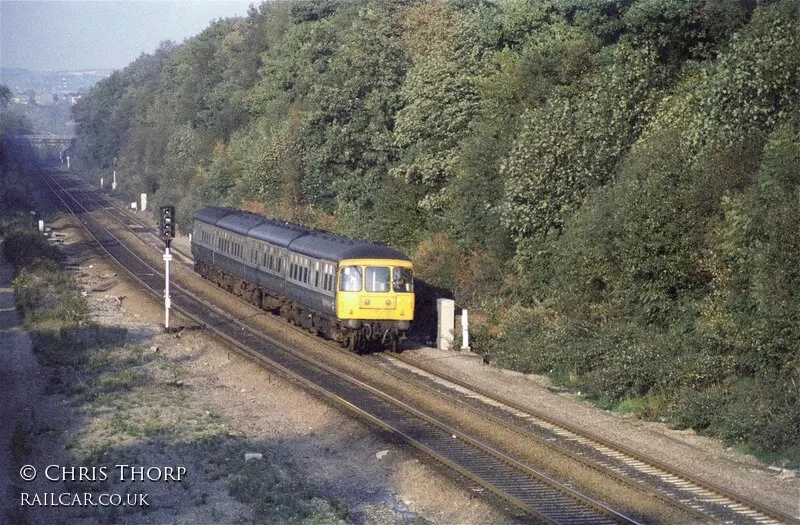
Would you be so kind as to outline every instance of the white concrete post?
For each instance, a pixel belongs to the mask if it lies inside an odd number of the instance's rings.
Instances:
[[[69,154],[66,158],[67,162],[67,168],[70,169],[70,158]]]
[[[117,185],[116,178],[116,170],[113,171],[112,190],[116,190]]]
[[[461,322],[462,328],[462,342],[461,349],[466,351],[470,350],[469,344],[468,333],[468,313],[467,309],[463,309],[462,312]]]
[[[141,206],[141,211],[145,211],[147,206],[147,195],[146,193],[142,193],[140,194]]]
[[[102,176],[100,179],[100,186],[102,190],[104,186],[104,179]]]
[[[453,334],[455,323],[455,318],[454,309],[455,305],[454,300],[448,299],[437,299],[437,312],[438,316],[437,335],[437,348],[442,349],[448,349],[452,343],[453,339]]]
[[[138,203],[136,202],[131,202],[131,209],[135,211],[136,211],[138,207]]]
[[[44,232],[44,222],[43,220],[39,220],[38,222],[38,226],[39,232]]]

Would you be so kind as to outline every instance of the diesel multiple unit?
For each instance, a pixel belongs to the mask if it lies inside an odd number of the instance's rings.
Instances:
[[[210,207],[201,210],[195,215],[191,247],[197,273],[259,307],[279,314],[291,322],[336,341],[352,350],[362,350],[373,343],[395,350],[409,330],[414,311],[413,268],[410,259],[398,251],[382,245],[350,239],[249,213],[226,208]]]

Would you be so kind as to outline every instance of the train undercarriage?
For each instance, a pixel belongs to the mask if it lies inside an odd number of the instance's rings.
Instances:
[[[406,339],[405,331],[398,330],[391,321],[344,321],[312,311],[297,303],[286,298],[273,295],[266,290],[223,271],[218,267],[209,265],[202,261],[195,261],[195,271],[204,278],[214,283],[221,288],[268,312],[286,319],[289,323],[303,328],[314,334],[327,338],[356,353],[365,353],[372,350],[390,350],[398,353],[400,343]]]

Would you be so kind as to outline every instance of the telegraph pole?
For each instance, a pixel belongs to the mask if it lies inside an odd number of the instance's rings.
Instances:
[[[170,288],[170,264],[172,257],[170,250],[170,244],[175,235],[175,211],[174,206],[169,205],[160,207],[160,230],[162,238],[165,244],[165,251],[163,257],[165,264],[165,291],[164,295],[165,315],[165,332],[169,332],[169,311],[171,307]]]

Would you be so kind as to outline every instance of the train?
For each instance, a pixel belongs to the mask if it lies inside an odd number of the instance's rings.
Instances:
[[[413,265],[410,259],[398,250],[379,244],[353,239],[231,208],[207,207],[195,212],[191,242],[195,273],[264,310],[277,314],[294,324],[339,343],[342,347],[360,353],[372,348],[400,351],[402,342],[406,340],[414,317],[415,302]]]

